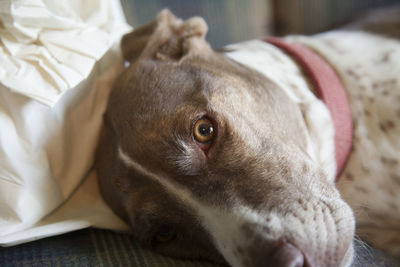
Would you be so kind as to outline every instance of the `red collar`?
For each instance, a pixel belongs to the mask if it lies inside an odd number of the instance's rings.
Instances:
[[[337,181],[345,166],[351,150],[353,134],[353,125],[351,111],[349,103],[344,86],[334,70],[320,55],[303,45],[288,42],[283,39],[274,37],[270,37],[262,40],[278,47],[291,56],[301,65],[311,78],[318,96],[325,104],[329,110],[334,124],[335,134],[335,155],[337,166],[336,182]]]

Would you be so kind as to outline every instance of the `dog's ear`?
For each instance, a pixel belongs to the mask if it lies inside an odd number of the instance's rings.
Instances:
[[[161,60],[179,60],[186,56],[195,55],[205,55],[212,51],[205,38],[208,29],[207,25],[203,19],[199,17],[194,17],[184,21],[175,17],[169,10],[163,10],[158,15],[156,20],[148,24],[136,29],[122,38],[121,45],[124,58],[131,62],[141,58],[151,58]]]

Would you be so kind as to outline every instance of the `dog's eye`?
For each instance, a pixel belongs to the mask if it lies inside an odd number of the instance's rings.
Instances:
[[[193,130],[193,135],[196,141],[200,142],[201,143],[207,143],[211,142],[214,136],[214,128],[212,123],[209,119],[205,118],[200,118],[195,124]]]
[[[165,229],[156,233],[154,237],[154,241],[158,243],[163,243],[171,241],[176,238],[176,231],[172,229]]]

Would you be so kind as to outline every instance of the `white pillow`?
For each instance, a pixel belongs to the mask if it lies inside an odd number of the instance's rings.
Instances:
[[[93,158],[102,122],[102,117],[113,81],[123,68],[119,48],[119,41],[122,35],[131,29],[126,23],[118,0],[108,0],[74,1],[16,0],[0,2],[0,19],[3,28],[0,32],[0,231],[0,245],[11,245],[90,226],[118,229],[126,229],[126,225],[115,216],[102,200],[98,190],[95,172],[92,170]]]

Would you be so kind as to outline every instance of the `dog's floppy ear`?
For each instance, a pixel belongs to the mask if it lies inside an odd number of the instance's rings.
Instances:
[[[203,19],[199,17],[194,17],[184,21],[175,17],[170,11],[165,9],[159,13],[156,20],[148,24],[138,28],[123,37],[121,42],[121,46],[124,58],[131,62],[141,58],[150,58],[162,60],[179,60],[186,56],[193,55],[204,55],[212,51],[205,39],[206,34],[208,29],[207,25]]]

